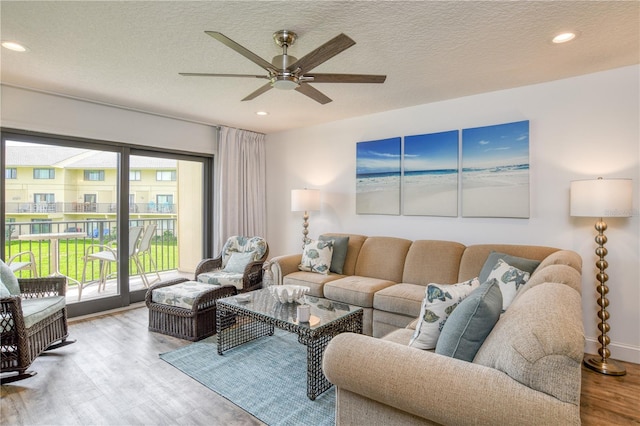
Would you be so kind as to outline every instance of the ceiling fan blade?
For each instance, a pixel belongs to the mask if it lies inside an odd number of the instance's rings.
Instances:
[[[179,75],[186,76],[209,77],[242,77],[251,78],[268,79],[269,77],[265,75],[256,75],[234,74],[226,74],[206,73],[179,73]]]
[[[332,101],[332,100],[322,93],[313,87],[308,84],[304,83],[298,86],[295,90],[309,97],[323,105],[328,103]]]
[[[266,92],[272,88],[271,83],[267,83],[256,90],[241,100],[244,101],[249,101]]]
[[[302,75],[341,52],[354,45],[356,42],[344,34],[340,34],[331,40],[322,45],[301,58],[296,62],[287,68],[293,71],[300,67]]]
[[[274,66],[270,63],[224,35],[222,33],[211,31],[205,31],[205,33],[229,47],[261,67],[268,71],[274,70]]]
[[[375,75],[353,74],[305,74],[304,77],[311,77],[314,79],[309,82],[317,83],[384,83],[386,79],[386,75]]]

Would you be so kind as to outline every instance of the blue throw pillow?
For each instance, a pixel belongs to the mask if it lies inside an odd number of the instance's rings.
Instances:
[[[4,285],[7,289],[11,295],[20,295],[20,287],[17,278],[8,265],[6,264],[0,258],[0,280]]]
[[[502,296],[498,281],[494,279],[481,284],[455,308],[446,321],[437,342],[435,350],[436,353],[471,362],[498,320],[502,310]]]
[[[318,240],[325,241],[333,241],[333,251],[330,268],[330,271],[339,274],[343,274],[343,270],[348,248],[349,236],[339,236],[321,235]]]

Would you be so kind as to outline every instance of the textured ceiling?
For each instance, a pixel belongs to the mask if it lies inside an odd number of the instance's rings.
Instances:
[[[639,63],[639,43],[640,1],[475,2],[467,1],[359,1],[339,2],[317,1],[258,2],[194,1],[69,1],[1,1],[0,5],[1,39],[21,42],[30,49],[24,54],[1,49],[1,82],[203,122],[269,133],[373,113],[585,74]],[[281,52],[272,39],[272,32],[282,29],[294,30],[300,37],[288,53],[299,58],[342,32],[358,43],[317,67],[312,72],[387,74],[385,84],[314,84],[334,101],[323,106],[294,91],[271,90],[251,101],[240,100],[265,83],[265,79],[182,77],[179,72],[262,74],[262,69],[203,32],[217,30],[268,61]],[[559,46],[549,42],[553,35],[568,29],[579,32],[576,40]],[[254,115],[260,109],[270,113],[266,118]]]

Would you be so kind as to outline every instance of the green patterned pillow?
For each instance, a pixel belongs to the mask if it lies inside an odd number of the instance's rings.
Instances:
[[[302,256],[301,264],[298,266],[299,270],[304,271],[320,273],[325,275],[329,273],[333,251],[333,241],[322,241],[308,240],[305,244]]]
[[[461,303],[472,291],[480,285],[477,277],[465,282],[456,284],[428,284],[425,290],[425,297],[422,304],[419,320],[411,340],[408,346],[426,350],[435,349],[438,338],[448,318],[459,303]]]
[[[530,274],[515,267],[511,266],[503,260],[499,259],[486,280],[490,282],[493,278],[497,280],[501,291],[503,300],[502,310],[504,313],[514,299],[518,291],[530,278]]]

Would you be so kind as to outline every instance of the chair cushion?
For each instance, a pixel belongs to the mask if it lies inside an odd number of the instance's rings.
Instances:
[[[221,270],[216,270],[208,272],[197,275],[197,282],[215,285],[234,285],[237,289],[242,290],[243,286],[243,273],[225,272]]]
[[[152,291],[152,301],[156,303],[179,307],[189,309],[193,309],[193,305],[196,298],[200,295],[210,290],[215,289],[220,287],[220,285],[207,284],[202,282],[190,281],[180,283],[169,286],[157,288]]]
[[[254,260],[255,252],[251,251],[243,253],[236,252],[232,253],[226,265],[223,270],[224,272],[237,273],[244,273],[246,266]]]
[[[436,284],[434,283],[427,285],[424,294],[424,299],[422,304],[418,323],[409,345],[419,349],[430,350],[435,348],[439,336],[448,318],[456,307],[476,288],[480,285],[478,279],[475,278],[468,281],[456,284]]]
[[[0,259],[0,280],[5,286],[8,290],[11,295],[20,295],[20,287],[17,278],[8,265],[5,264],[3,260]]]
[[[25,326],[27,329],[65,307],[66,301],[64,296],[52,296],[50,297],[36,298],[22,299],[22,309]]]
[[[332,256],[331,261],[330,271],[339,274],[343,274],[343,270],[348,248],[349,238],[348,236],[337,236],[321,235],[319,238],[320,241],[333,241],[333,252]]]
[[[502,294],[497,280],[493,279],[484,283],[477,288],[456,307],[447,320],[438,339],[435,350],[436,353],[471,362],[500,317],[502,306]]]

